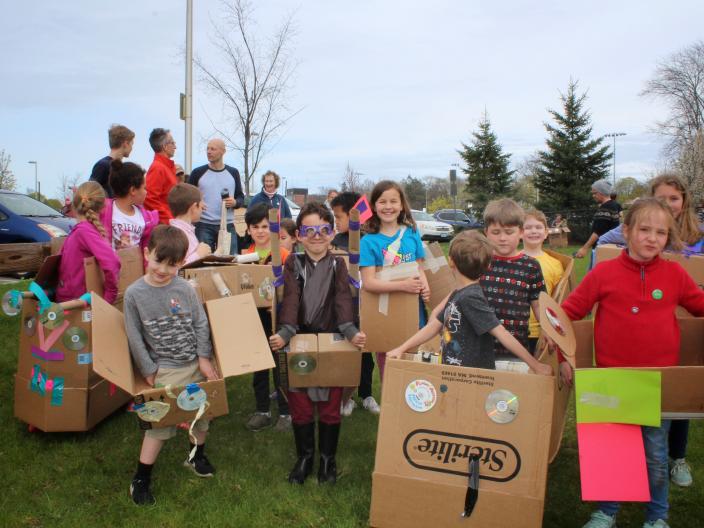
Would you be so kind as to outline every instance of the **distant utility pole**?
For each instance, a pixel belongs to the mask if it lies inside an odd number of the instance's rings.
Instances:
[[[34,165],[35,173],[35,194],[37,198],[36,198],[37,200],[39,195],[38,174],[38,162],[36,161],[28,161],[28,164],[32,164]]]
[[[192,76],[193,54],[193,37],[192,39],[193,27],[192,21],[193,15],[193,0],[187,0],[186,39],[186,49],[185,94],[182,93],[180,99],[180,116],[185,124],[185,150],[184,167],[186,174],[190,174],[192,167]]]
[[[604,137],[609,137],[613,138],[613,155],[612,159],[613,181],[614,188],[616,184],[616,171],[615,167],[616,157],[616,138],[618,137],[627,135],[626,133],[620,132],[613,133],[609,133],[604,135]]]

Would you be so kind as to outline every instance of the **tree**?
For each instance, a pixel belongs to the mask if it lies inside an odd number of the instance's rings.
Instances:
[[[423,209],[426,205],[426,188],[424,182],[418,178],[408,175],[405,179],[401,181],[401,185],[403,188],[407,199],[412,209]]]
[[[4,149],[0,151],[0,189],[15,191],[17,182],[13,172],[10,168],[11,157]]]
[[[632,177],[625,177],[620,179],[619,179],[614,187],[614,191],[617,195],[617,200],[623,204],[631,201],[637,198],[644,196],[648,193],[648,185]]]
[[[202,75],[202,82],[213,92],[221,97],[223,123],[211,122],[216,132],[221,135],[228,144],[242,155],[245,192],[249,194],[251,180],[264,156],[272,147],[272,143],[283,132],[283,128],[298,111],[289,111],[287,97],[296,64],[292,59],[292,42],[294,34],[293,16],[287,17],[268,42],[264,44],[258,37],[261,33],[252,17],[253,5],[247,0],[222,1],[222,14],[212,21],[213,43],[220,53],[221,63],[212,67],[200,58],[195,58],[194,63]]]
[[[77,172],[73,176],[69,176],[65,174],[62,174],[60,180],[59,185],[56,189],[57,194],[60,201],[64,201],[66,199],[72,199],[74,193],[74,189],[80,185],[82,178],[81,174]]]
[[[341,192],[358,192],[362,184],[360,176],[364,175],[363,174],[354,170],[348,161],[345,169],[343,177],[341,181],[340,186]]]
[[[473,133],[474,139],[470,145],[462,143],[463,149],[458,151],[466,166],[461,169],[468,178],[465,191],[472,197],[473,208],[482,211],[489,200],[508,195],[511,187],[511,179],[513,171],[508,170],[510,154],[504,154],[495,134],[491,129],[491,125],[486,111],[479,125],[479,130]]]
[[[446,197],[449,201],[450,193],[450,185],[449,178],[442,178],[431,176],[427,176],[425,179],[425,184],[428,204],[428,208],[430,208],[430,203],[441,197]]]
[[[514,179],[512,183],[511,195],[518,203],[527,208],[534,206],[539,198],[535,183],[536,174],[540,164],[538,154],[536,153],[526,158],[516,167]]]
[[[449,196],[439,196],[431,201],[428,206],[428,212],[433,213],[439,210],[444,209],[452,209],[453,203]]]
[[[570,80],[567,93],[560,95],[563,106],[562,113],[555,110],[549,110],[555,125],[548,123],[544,125],[548,133],[547,150],[539,152],[539,166],[536,173],[535,185],[539,193],[539,206],[546,211],[560,211],[570,209],[589,209],[595,205],[589,193],[592,183],[609,175],[609,161],[612,156],[602,137],[593,140],[590,113],[583,107],[587,96],[586,92],[577,96],[577,81]]]

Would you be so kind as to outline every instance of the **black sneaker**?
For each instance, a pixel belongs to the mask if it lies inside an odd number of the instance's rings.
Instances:
[[[155,500],[149,488],[150,481],[146,479],[138,479],[134,478],[130,486],[130,496],[135,504],[140,505],[151,505],[155,504]]]
[[[184,462],[184,466],[191,468],[197,476],[202,477],[212,477],[216,471],[205,455],[200,456],[202,457],[195,457],[192,459],[188,459]]]

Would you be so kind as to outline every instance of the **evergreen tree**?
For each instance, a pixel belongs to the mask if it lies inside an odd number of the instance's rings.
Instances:
[[[583,107],[587,94],[577,95],[577,81],[570,80],[567,94],[561,94],[563,112],[549,110],[555,124],[544,123],[549,136],[547,140],[547,150],[539,152],[539,166],[536,172],[535,185],[539,192],[539,207],[546,211],[562,211],[570,209],[589,209],[596,206],[590,192],[592,182],[609,177],[609,162],[612,157],[607,145],[602,145],[603,138],[592,139],[591,115]]]
[[[495,134],[491,129],[491,125],[486,111],[479,125],[479,130],[473,133],[474,138],[471,145],[462,144],[463,149],[458,151],[466,166],[461,169],[467,177],[466,192],[471,197],[473,210],[482,212],[489,200],[510,195],[513,171],[508,170],[510,154],[504,154]]]

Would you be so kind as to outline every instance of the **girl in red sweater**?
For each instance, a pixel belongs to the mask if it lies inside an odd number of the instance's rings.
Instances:
[[[682,306],[695,316],[704,316],[704,293],[678,263],[661,259],[659,255],[667,246],[678,251],[682,246],[671,211],[666,205],[654,198],[647,198],[635,202],[626,215],[622,230],[628,246],[618,258],[600,263],[589,273],[562,305],[570,319],[579,320],[588,314],[595,304],[599,304],[594,321],[595,362],[597,367],[665,367],[679,365],[680,333],[675,314],[676,306]],[[662,420],[661,427],[642,427],[645,448],[651,500],[647,505],[647,521],[643,528],[666,528],[668,513],[668,442],[669,420]],[[584,528],[610,528],[614,526],[619,503],[601,503]],[[572,382],[572,370],[564,361],[560,367],[561,373],[568,382]]]

